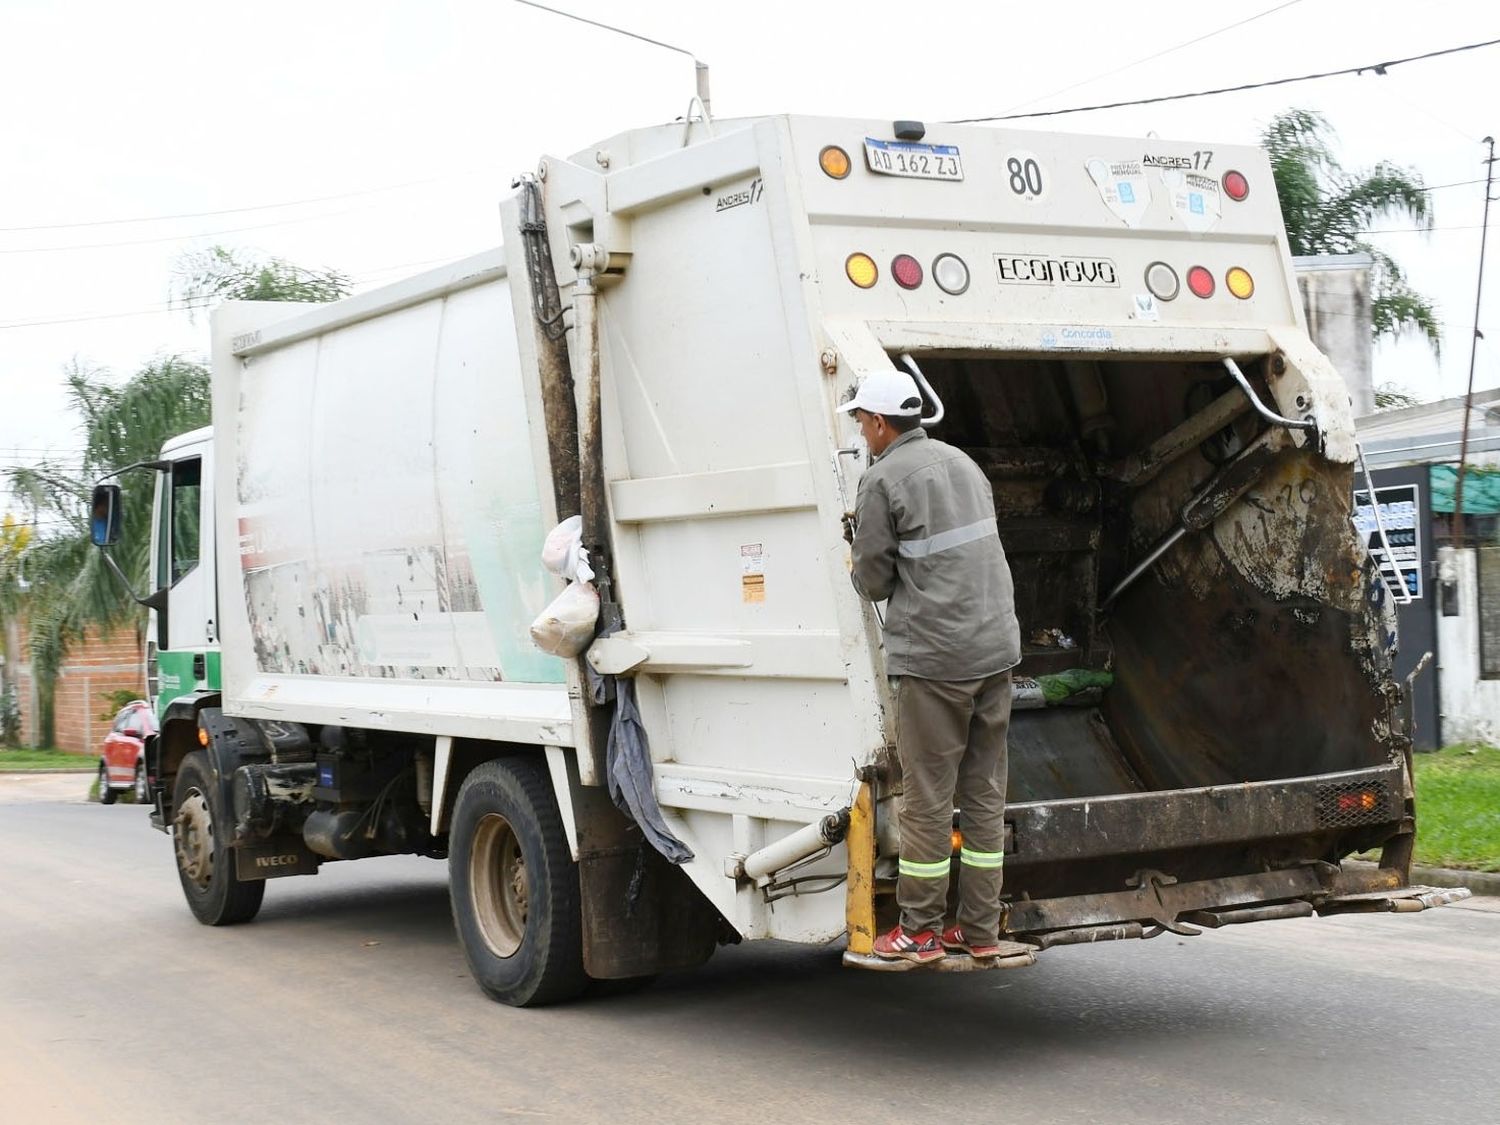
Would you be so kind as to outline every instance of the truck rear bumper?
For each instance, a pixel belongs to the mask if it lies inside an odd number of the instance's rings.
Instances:
[[[1468,891],[1409,886],[1406,866],[1412,829],[1401,763],[1389,763],[1365,769],[1245,784],[1015,804],[1007,809],[1005,896],[1009,901],[1003,936],[1037,950],[1065,944],[1154,936],[1164,930],[1189,935],[1231,924],[1348,912],[1418,911],[1467,897]],[[877,931],[895,920],[893,849],[886,843],[878,860],[868,782],[864,784],[850,824],[847,901],[851,964],[863,965]],[[1331,860],[1358,850],[1385,846],[1386,866],[1341,867]]]
[[[1272,839],[1323,837],[1332,832],[1389,825],[1394,833],[1405,815],[1401,764],[1393,763],[1371,768],[1262,782],[1016,804],[1007,808],[1006,819],[1013,838],[1006,854],[1007,871],[1032,865],[1093,860],[1129,854],[1164,853]]]

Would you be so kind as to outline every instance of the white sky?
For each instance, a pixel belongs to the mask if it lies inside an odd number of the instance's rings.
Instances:
[[[693,88],[688,59],[502,0],[264,0],[254,5],[154,0],[0,0],[0,295],[0,467],[80,444],[61,392],[63,366],[74,358],[125,376],[157,353],[207,354],[207,319],[165,310],[173,261],[183,250],[221,243],[349,272],[363,288],[498,244],[497,202],[542,153],[565,154],[617,131],[679,117]],[[560,6],[690,48],[711,65],[715,116],[787,112],[930,120],[1124,100],[1352,66],[1500,37],[1500,6],[1478,0],[1306,0],[1140,66],[1127,64],[1273,8],[1285,0],[1007,3],[817,3],[770,0],[744,7],[677,0],[558,0]],[[1230,142],[1251,142],[1271,115],[1292,105],[1321,110],[1337,130],[1347,168],[1389,159],[1416,169],[1434,186],[1483,177],[1484,135],[1500,135],[1499,46],[1369,74],[1176,103],[1043,119],[1027,127]],[[1381,236],[1447,324],[1442,364],[1417,340],[1377,349],[1375,382],[1399,382],[1427,399],[1462,393],[1468,369],[1483,183],[1434,191],[1437,231]],[[1493,238],[1475,388],[1500,386],[1500,276]],[[197,218],[53,229],[18,228],[247,208],[329,196],[342,198]]]

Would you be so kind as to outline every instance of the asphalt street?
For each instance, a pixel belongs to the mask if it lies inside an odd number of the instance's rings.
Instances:
[[[873,974],[841,969],[837,950],[759,943],[723,950],[702,970],[666,977],[644,992],[525,1012],[492,1004],[471,984],[451,928],[444,863],[405,857],[327,865],[319,876],[274,881],[257,922],[216,930],[197,925],[180,899],[168,838],[149,829],[142,808],[83,804],[88,778],[0,779],[0,1120],[7,1122],[444,1122],[530,1118],[590,1122],[1225,1122],[1500,1122],[1500,899],[1424,913],[1265,923],[1199,936],[1048,951],[1031,969],[982,974]]]

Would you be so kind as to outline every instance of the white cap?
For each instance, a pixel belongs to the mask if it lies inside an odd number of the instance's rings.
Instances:
[[[854,397],[837,408],[841,412],[851,412],[857,409],[885,416],[919,416],[922,410],[922,398],[915,382],[909,374],[892,368],[874,372],[861,382]]]

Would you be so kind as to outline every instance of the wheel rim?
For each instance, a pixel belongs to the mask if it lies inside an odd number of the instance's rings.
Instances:
[[[525,933],[529,900],[529,882],[517,835],[505,817],[495,813],[485,814],[478,824],[470,855],[469,880],[473,912],[486,945],[495,956],[508,959],[520,948]]]
[[[181,803],[174,816],[174,838],[177,860],[182,873],[198,888],[207,888],[212,878],[213,859],[212,822],[207,803],[201,791],[192,789]]]
[[[136,768],[135,783],[135,794],[137,802],[144,804],[147,800],[149,796],[144,766],[139,763]]]
[[[108,771],[105,763],[101,761],[98,768],[98,778],[99,798],[102,802],[108,795],[109,783]]]

